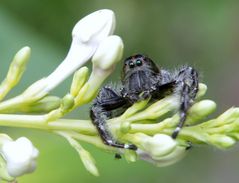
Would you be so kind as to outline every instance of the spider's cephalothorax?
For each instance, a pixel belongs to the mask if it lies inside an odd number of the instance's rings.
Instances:
[[[180,106],[179,105],[180,121],[178,125],[171,137],[176,138],[186,119],[187,112],[194,100],[198,89],[198,74],[193,68],[185,66],[172,73],[163,69],[159,69],[151,59],[141,54],[137,54],[127,58],[124,62],[124,65],[122,73],[122,87],[119,91],[106,86],[102,88],[94,102],[90,112],[92,121],[96,127],[104,143],[114,147],[130,149],[136,150],[137,148],[135,145],[131,144],[130,145],[121,143],[113,138],[107,128],[106,120],[117,115],[119,115],[134,103],[140,100],[146,99],[150,97],[153,100],[159,99],[171,93],[178,95]],[[120,107],[121,113],[114,112],[118,110]]]
[[[139,55],[135,55],[128,58],[124,61],[124,65],[122,73],[122,83],[123,87],[121,92],[124,98],[126,98],[133,103],[137,101],[141,98],[148,98],[152,91],[154,91],[157,86],[157,83],[161,83],[161,79],[162,80],[160,71],[158,68],[150,58],[137,54]]]

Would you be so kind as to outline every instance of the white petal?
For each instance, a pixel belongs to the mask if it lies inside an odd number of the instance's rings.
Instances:
[[[82,19],[77,23],[73,29],[72,34],[72,38],[73,38],[71,46],[69,51],[66,57],[62,63],[55,69],[55,71],[46,78],[48,85],[44,91],[47,93],[84,64],[92,57],[99,45],[103,40],[113,33],[115,25],[115,17],[113,11],[104,9],[106,10],[100,10],[90,14]]]
[[[35,160],[37,157],[39,153],[38,151],[28,139],[24,137],[22,137],[14,141],[9,141],[3,144],[2,147],[2,154],[7,164],[7,169],[10,176],[16,177],[26,173],[34,171],[34,170],[36,166]]]

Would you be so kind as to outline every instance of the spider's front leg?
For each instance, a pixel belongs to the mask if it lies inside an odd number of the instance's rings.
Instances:
[[[196,70],[191,67],[183,67],[183,68],[179,70],[179,72],[175,75],[176,87],[175,89],[178,94],[179,94],[180,100],[180,105],[179,109],[180,117],[180,121],[177,127],[174,131],[172,135],[173,138],[176,138],[179,132],[183,126],[186,119],[188,109],[189,109],[194,101],[195,98],[198,91],[198,82],[199,84],[198,78],[198,74]]]
[[[135,145],[131,144],[125,144],[121,143],[114,139],[113,138],[107,127],[107,122],[105,121],[111,117],[112,117],[113,110],[120,108],[125,107],[129,105],[128,101],[126,100],[117,93],[112,89],[108,87],[103,87],[100,91],[91,108],[90,112],[90,116],[92,120],[92,122],[96,127],[103,142],[107,145],[112,146],[118,148],[123,148],[127,149],[136,150],[137,148]]]

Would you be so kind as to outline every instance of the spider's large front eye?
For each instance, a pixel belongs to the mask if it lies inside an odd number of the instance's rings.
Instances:
[[[129,63],[129,67],[132,68],[135,66],[133,62],[134,61],[130,61]]]
[[[142,61],[140,60],[136,60],[136,64],[137,66],[141,66],[142,65]]]

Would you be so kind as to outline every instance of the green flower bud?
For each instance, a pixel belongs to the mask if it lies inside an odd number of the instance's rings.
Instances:
[[[218,126],[220,126],[228,124],[232,122],[234,122],[238,120],[239,118],[239,108],[236,108],[232,107],[222,114],[217,118],[215,123],[214,124]]]
[[[19,81],[24,71],[25,71],[26,65],[30,57],[31,49],[28,47],[23,47],[22,49],[18,51],[13,60],[10,66],[9,71],[7,77],[8,82],[11,82],[14,86]]]
[[[132,121],[148,120],[147,119],[153,120],[158,118],[168,113],[169,112],[174,110],[178,108],[179,102],[178,104],[178,99],[173,96],[169,96],[154,103],[144,110],[143,111],[136,114],[128,118],[127,120]]]
[[[123,121],[122,123],[121,121],[120,131],[123,133],[128,133],[131,128],[131,123],[127,121]]]
[[[208,100],[203,100],[201,101],[196,103],[189,109],[187,119],[186,124],[194,124],[200,120],[206,117],[210,114],[214,112],[216,108],[216,103],[214,101]]]
[[[207,140],[208,140],[209,143],[221,149],[226,149],[232,147],[234,144],[235,146],[236,140],[233,138],[225,135],[215,134],[214,135],[210,135]]]
[[[78,153],[86,169],[92,174],[96,176],[100,175],[99,174],[97,167],[96,169],[95,161],[89,152],[84,149],[77,141],[70,136],[71,135],[65,132],[56,132],[60,135],[67,139],[67,140],[71,145]]]
[[[134,104],[125,111],[121,117],[122,119],[127,118],[133,115],[137,112],[144,108],[148,103],[148,101],[151,99],[140,101]]]
[[[0,87],[0,100],[2,100],[14,86],[16,86],[20,80],[25,70],[26,65],[30,57],[30,55],[31,51],[29,47],[24,47],[20,50],[19,50],[13,59],[13,60],[9,68],[9,70],[5,79],[1,84]]]
[[[137,158],[137,155],[135,151],[129,150],[125,150],[124,152],[124,156],[127,161],[130,162],[136,162]]]
[[[72,83],[70,91],[71,95],[75,97],[77,96],[80,90],[83,86],[86,81],[86,80],[88,77],[88,75],[89,71],[87,67],[83,67],[81,68],[77,71],[75,72]]]
[[[63,97],[62,102],[62,107],[63,111],[66,111],[70,109],[74,106],[74,98],[71,94],[67,94],[67,95]]]
[[[204,96],[207,90],[207,85],[203,84],[204,83],[199,83],[199,89],[196,96],[196,99],[200,99],[203,95]]]
[[[19,111],[24,112],[28,112],[26,113],[32,112],[36,113],[49,112],[59,107],[60,107],[61,101],[62,100],[58,97],[54,96],[47,96],[42,99],[31,105],[27,106],[20,107]]]
[[[97,167],[95,165],[95,161],[88,151],[82,150],[81,149],[80,156],[82,161],[85,167],[89,172],[95,176],[99,176],[99,173]]]
[[[29,113],[40,113],[49,112],[59,107],[60,107],[61,101],[62,100],[58,97],[54,96],[47,96],[42,99],[34,103],[25,104],[21,105],[17,105],[13,106],[9,109],[5,110],[0,111],[2,112],[7,113],[14,113],[18,112]]]

